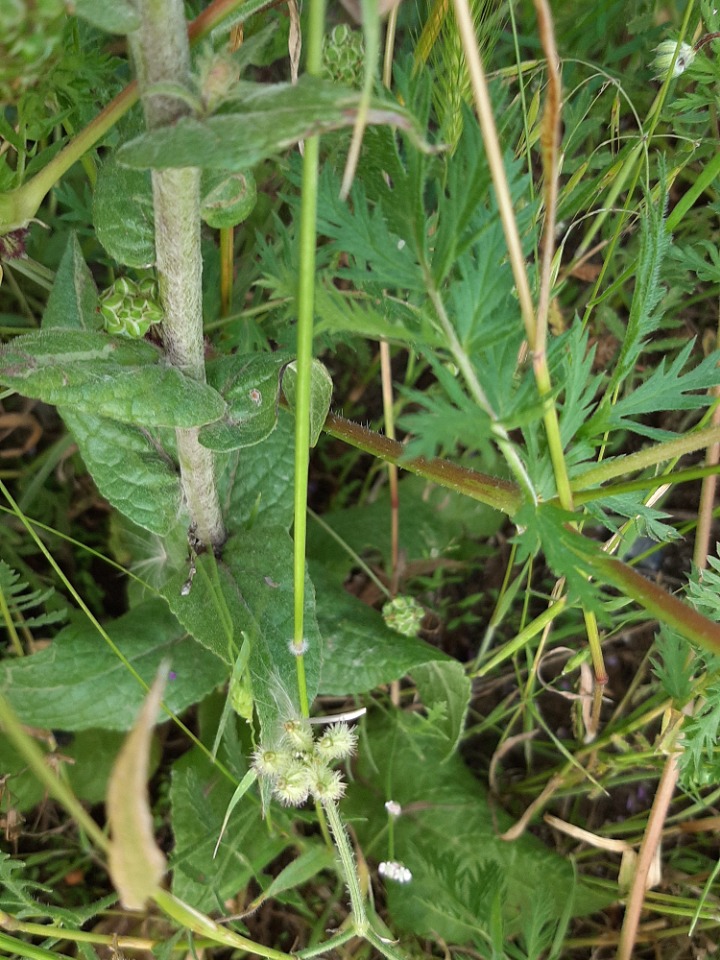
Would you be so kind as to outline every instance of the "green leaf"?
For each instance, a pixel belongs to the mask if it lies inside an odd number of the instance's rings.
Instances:
[[[292,842],[292,830],[270,829],[269,824],[263,821],[259,801],[250,794],[233,810],[216,856],[213,855],[225,813],[235,787],[214,768],[204,753],[195,748],[174,764],[170,797],[175,845],[171,862],[173,871],[172,890],[175,895],[192,904],[196,910],[213,911],[219,904],[236,895]]]
[[[85,623],[64,628],[48,647],[29,657],[0,664],[0,688],[7,691],[7,698],[25,724],[49,729],[82,730],[94,727],[111,730],[127,730],[132,726],[146,691],[91,625]],[[201,649],[172,615],[164,601],[153,600],[140,605],[106,627],[115,644],[147,685],[152,681],[163,658],[169,659],[173,673],[168,683],[165,702],[172,711],[179,712],[201,699],[218,684],[227,679],[227,667],[215,657]]]
[[[325,366],[318,360],[313,358],[310,378],[310,447],[316,446],[329,411],[332,397],[333,387],[332,379]],[[296,400],[297,374],[297,365],[294,360],[287,367],[284,373],[282,383],[283,391],[291,409],[295,410]]]
[[[166,860],[155,840],[147,786],[150,768],[150,751],[153,732],[167,679],[167,663],[163,663],[142,707],[139,717],[125,741],[114,765],[109,783],[106,809],[111,835],[108,857],[108,867],[111,879],[120,896],[120,903],[128,910],[141,910],[158,889],[166,868]]]
[[[92,729],[76,732],[69,743],[63,742],[58,752],[69,761],[63,765],[63,773],[76,796],[93,805],[104,801],[111,768],[124,739],[122,732]],[[0,768],[9,778],[6,785],[8,800],[13,808],[23,812],[31,809],[41,802],[45,794],[45,787],[34,777],[25,760],[17,751],[7,738],[0,738]],[[157,766],[159,751],[156,743],[153,755],[153,769]],[[48,762],[53,762],[48,754]]]
[[[276,428],[263,442],[239,452],[234,452],[228,455],[219,476],[220,495],[229,529],[233,531],[246,531],[262,521],[288,529],[293,521],[294,510],[293,499],[294,465],[294,421],[291,415],[285,414],[280,417]]]
[[[243,82],[238,84],[238,98],[232,102],[233,111],[204,118],[183,117],[170,126],[147,133],[123,145],[118,151],[118,161],[130,167],[159,169],[185,167],[242,171],[310,136],[353,124],[359,101],[358,93],[306,75],[296,84],[258,84]],[[369,123],[387,123],[413,130],[413,122],[408,113],[395,102],[387,100],[369,111]]]
[[[53,329],[23,335],[0,349],[0,380],[24,395],[100,416],[145,426],[193,427],[214,421],[223,415],[226,404],[215,390],[184,375],[177,369],[162,362],[162,354],[150,343],[109,336],[101,332]]]
[[[446,654],[421,640],[396,633],[386,626],[380,613],[358,600],[332,581],[325,571],[314,565],[313,577],[318,589],[317,620],[325,642],[320,690],[323,694],[340,696],[363,693],[402,677],[425,664],[436,662],[453,662]]]
[[[42,320],[42,329],[47,330],[58,328],[93,331],[102,329],[102,319],[97,311],[98,301],[97,291],[92,275],[84,260],[76,235],[71,233],[65,251],[59,265]]]
[[[202,445],[216,451],[227,452],[255,445],[265,439],[276,428],[278,416],[279,379],[281,368],[289,360],[289,355],[278,353],[262,353],[249,356],[235,356],[227,357],[208,365],[208,381],[224,398],[228,405],[225,417],[220,421],[207,425],[200,430],[199,439]]]
[[[60,407],[59,412],[75,438],[84,461],[100,492],[109,502],[138,525],[160,536],[167,534],[179,517],[181,505],[181,492],[179,479],[175,465],[152,440],[146,432],[135,426]]]
[[[463,733],[472,690],[472,685],[461,663],[452,660],[426,663],[412,669],[412,677],[415,682],[421,699],[430,712],[437,715],[433,725],[447,738],[448,744],[447,757],[451,756],[457,748]]]
[[[169,581],[163,592],[177,617],[198,640],[229,664],[235,663],[242,632],[250,643],[250,667],[255,704],[263,726],[273,728],[277,722],[297,713],[298,704],[296,659],[290,650],[294,623],[292,541],[284,526],[258,525],[251,532],[231,537],[223,548],[222,562],[218,562],[218,579],[214,577],[211,557],[198,557],[196,574],[189,594],[180,594],[185,575],[179,573]],[[321,657],[321,638],[315,618],[315,596],[312,583],[306,577],[305,632],[309,648],[305,656],[305,675],[309,700],[314,699],[318,686]]]
[[[122,264],[138,268],[151,267],[155,262],[154,206],[150,174],[146,171],[131,170],[120,165],[114,155],[100,167],[93,199],[93,220],[98,238],[109,255]]]
[[[387,816],[384,804],[391,799],[400,804],[404,812],[394,820],[394,856],[412,872],[412,882],[401,885],[386,881],[388,909],[397,926],[417,936],[434,935],[459,944],[477,939],[488,927],[491,898],[480,896],[484,887],[489,894],[493,880],[506,884],[501,903],[507,932],[516,932],[540,891],[547,891],[549,906],[557,919],[571,898],[575,914],[588,912],[609,899],[575,883],[572,866],[527,833],[515,841],[503,841],[498,834],[511,825],[511,818],[494,804],[492,809],[480,784],[456,754],[446,760],[447,742],[420,717],[397,710],[369,722],[357,763],[357,776],[349,787],[344,806],[346,814],[352,818],[361,846],[382,860],[386,849]],[[376,792],[376,784],[384,785],[381,793]]]
[[[74,0],[73,11],[80,17],[86,20],[96,27],[107,32],[121,34],[127,34],[139,28],[141,23],[139,15],[128,0],[115,0],[111,3],[107,3],[106,0]]]

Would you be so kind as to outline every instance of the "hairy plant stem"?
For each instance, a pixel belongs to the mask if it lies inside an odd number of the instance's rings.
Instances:
[[[200,244],[200,170],[196,168],[152,170],[155,226],[156,266],[165,318],[161,327],[168,361],[185,374],[201,382],[205,381],[201,283],[202,263]],[[181,99],[152,93],[154,84],[170,81],[188,87],[190,79],[190,60],[186,24],[181,0],[145,0],[138,5],[142,25],[129,38],[148,130],[159,129],[174,122],[189,110]],[[196,537],[207,547],[217,550],[225,540],[225,532],[215,478],[213,454],[198,442],[198,428],[176,430],[177,450],[184,496]]]
[[[0,194],[0,235],[26,225],[36,214],[46,195],[58,180],[90,149],[101,139],[138,100],[137,82],[133,81],[119,94],[110,103],[31,179],[15,189]],[[273,0],[215,0],[189,25],[188,36],[191,44],[205,37],[225,19],[235,13],[237,22],[242,22],[258,11],[270,5]]]

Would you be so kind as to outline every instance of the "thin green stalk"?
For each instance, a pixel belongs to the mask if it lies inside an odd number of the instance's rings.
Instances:
[[[589,488],[598,485],[616,477],[635,472],[707,447],[720,440],[720,425],[705,428],[655,445],[632,454],[599,464],[573,479],[572,483],[573,489],[590,492]]]
[[[152,170],[155,229],[156,266],[164,315],[162,334],[168,361],[185,374],[201,382],[205,382],[204,339],[202,320],[202,259],[200,241],[200,170],[196,168]],[[155,130],[172,124],[189,111],[188,107],[181,99],[151,93],[155,85],[170,81],[185,87],[190,86],[190,52],[182,0],[145,0],[138,8],[142,24],[129,38],[148,130]],[[214,550],[219,549],[226,537],[217,488],[213,453],[199,443],[198,428],[176,430],[177,451],[184,497],[195,534],[204,545]]]
[[[300,269],[297,303],[298,318],[297,331],[297,371],[295,427],[294,526],[294,626],[293,645],[295,653],[299,695],[302,714],[309,717],[309,706],[304,659],[305,560],[307,527],[307,502],[310,436],[310,403],[314,314],[314,287],[315,281],[317,205],[319,165],[319,137],[315,136],[305,141],[303,161],[300,233]],[[325,4],[324,0],[311,0],[309,8],[308,41],[306,68],[310,75],[319,75],[321,70]]]

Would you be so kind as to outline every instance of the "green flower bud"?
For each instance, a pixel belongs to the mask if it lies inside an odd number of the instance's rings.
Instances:
[[[330,34],[325,36],[323,40],[322,57],[322,75],[329,79],[342,84],[358,88],[362,85],[364,73],[364,41],[361,31],[352,29],[344,23],[333,28]]]
[[[314,743],[310,724],[305,719],[294,719],[283,722],[283,743],[290,749],[297,752],[307,753],[312,751]]]
[[[299,806],[307,801],[309,794],[309,788],[310,772],[306,764],[300,762],[296,762],[287,766],[275,780],[273,787],[273,794],[286,806]]]
[[[405,636],[416,637],[419,633],[424,615],[424,609],[413,597],[405,596],[399,596],[386,603],[382,610],[383,617],[388,627]]]
[[[661,42],[655,49],[656,55],[653,62],[654,74],[656,78],[664,78],[668,71],[675,55],[676,48],[678,49],[673,68],[672,77],[675,78],[681,75],[692,63],[696,55],[694,48],[690,45],[684,42],[678,45],[677,41],[672,39]]]
[[[357,735],[350,729],[346,723],[331,724],[315,744],[315,752],[317,756],[327,761],[345,759],[354,753],[357,743]]]
[[[105,329],[108,333],[137,338],[145,336],[151,326],[163,321],[163,312],[157,300],[157,285],[150,277],[137,282],[122,276],[116,280],[113,285],[100,295],[99,306]]]
[[[208,113],[212,113],[234,90],[238,82],[240,75],[239,65],[230,54],[224,51],[215,51],[210,47],[206,47],[201,52],[197,60],[198,78],[198,83],[204,106]]]
[[[250,171],[231,173],[222,171],[206,174],[203,178],[201,209],[202,219],[210,226],[217,229],[232,227],[244,222],[250,215],[255,206],[257,198],[257,191],[255,179]]]
[[[309,791],[315,799],[323,803],[339,801],[344,794],[346,786],[339,773],[322,764],[314,764],[310,771],[309,778]]]

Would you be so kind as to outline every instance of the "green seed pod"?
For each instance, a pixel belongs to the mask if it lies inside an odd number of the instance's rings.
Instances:
[[[64,0],[2,0],[0,18],[0,104],[15,104],[21,95],[47,74],[51,59],[58,55],[62,46],[63,27],[66,21]]]
[[[227,171],[219,171],[203,177],[201,212],[202,219],[211,227],[219,229],[236,226],[246,220],[254,208],[257,197],[257,191],[255,179],[250,171],[231,173]]]
[[[99,307],[106,331],[111,334],[117,334],[135,338],[143,338],[152,325],[163,321],[163,312],[157,300],[157,284],[150,277],[137,282],[124,276],[116,280],[113,285],[101,294],[99,300]]]
[[[399,596],[386,603],[383,607],[382,614],[387,626],[402,635],[414,637],[418,636],[424,614],[424,609],[413,597],[405,596]]]

